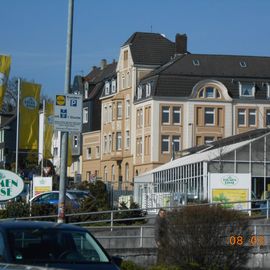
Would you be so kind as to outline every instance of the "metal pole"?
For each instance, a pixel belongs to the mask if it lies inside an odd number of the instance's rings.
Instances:
[[[66,187],[67,165],[68,143],[68,132],[61,132],[61,147],[60,170],[60,179],[59,194],[58,217],[58,223],[65,223],[65,199]],[[67,33],[66,61],[65,78],[65,89],[64,93],[67,94],[70,92],[71,70],[71,65],[72,45],[73,23],[73,16],[74,0],[69,0],[68,26]]]
[[[46,107],[45,109],[46,105],[45,98],[43,101],[43,125],[42,140],[42,146],[41,161],[41,176],[43,176],[44,164],[44,151],[45,135],[45,129],[46,127],[45,122],[46,124],[45,120],[46,114],[45,115]]]
[[[19,144],[19,118],[20,102],[20,95],[21,79],[19,78],[18,77],[17,94],[17,119],[16,136],[16,150],[15,167],[15,172],[17,175],[18,171],[18,160]]]

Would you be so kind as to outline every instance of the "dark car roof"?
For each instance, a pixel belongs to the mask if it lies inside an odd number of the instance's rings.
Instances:
[[[11,229],[9,228],[16,229],[28,228],[31,229],[64,229],[82,231],[87,231],[86,229],[76,226],[68,224],[59,223],[42,221],[31,221],[13,220],[1,220],[0,223],[0,228],[5,229]]]

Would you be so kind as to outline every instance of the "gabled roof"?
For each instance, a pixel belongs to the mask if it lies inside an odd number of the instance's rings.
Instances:
[[[84,81],[88,81],[90,83],[96,84],[109,78],[110,78],[116,74],[116,70],[117,62],[112,62],[114,63],[108,64],[102,69],[99,67],[94,67],[88,75],[86,75],[83,79]]]
[[[152,33],[136,32],[122,45],[125,46],[129,44],[134,64],[143,65],[160,65],[164,64],[170,60],[174,56],[175,52],[175,43],[171,41],[162,35],[158,33]]]

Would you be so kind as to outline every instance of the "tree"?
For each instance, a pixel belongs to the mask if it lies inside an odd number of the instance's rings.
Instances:
[[[230,210],[215,206],[193,206],[187,207],[180,210],[168,213],[168,227],[169,231],[166,240],[167,245],[161,251],[166,259],[166,264],[171,265],[176,265],[188,270],[191,265],[197,265],[199,269],[239,269],[247,262],[248,256],[248,252],[251,247],[248,242],[250,235],[248,225],[248,221],[244,215],[234,210]]]

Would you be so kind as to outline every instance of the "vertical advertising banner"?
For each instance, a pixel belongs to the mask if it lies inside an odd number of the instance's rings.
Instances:
[[[54,126],[53,127],[54,121],[53,123],[54,111],[54,104],[50,103],[47,103],[45,107],[45,123],[44,142],[44,159],[48,159],[52,158],[52,141]]]
[[[250,203],[246,202],[240,202],[241,201],[246,201],[251,200],[251,174],[227,174],[209,173],[209,189],[210,198],[211,202],[216,202],[229,203],[224,205],[224,207],[238,209],[238,210],[250,208]],[[238,202],[240,203],[230,203],[231,202]]]
[[[0,110],[2,109],[4,97],[7,85],[8,78],[9,76],[11,60],[11,57],[6,55],[0,55]]]
[[[39,149],[38,148],[38,142],[39,120],[39,114],[40,94],[41,86],[37,84],[25,82],[23,80],[21,83],[20,107],[20,111],[19,138],[19,149],[35,150]]]

